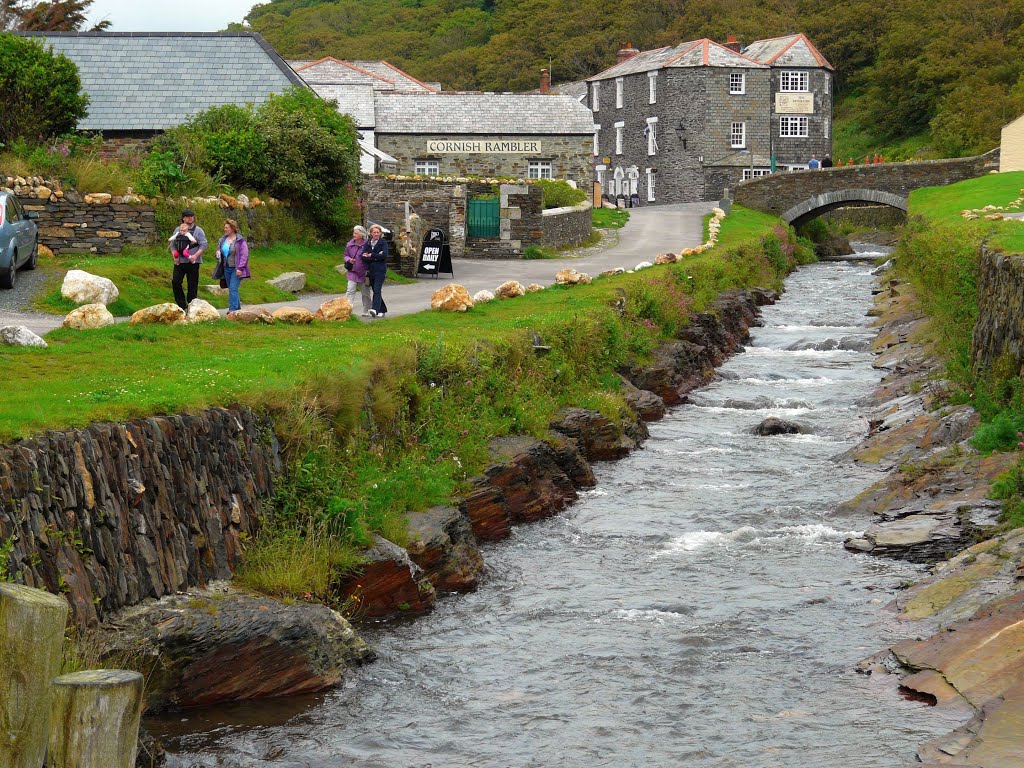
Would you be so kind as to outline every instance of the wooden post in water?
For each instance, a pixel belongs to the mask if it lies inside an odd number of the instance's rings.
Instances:
[[[93,670],[64,675],[53,681],[53,710],[50,722],[50,736],[47,768],[134,768],[136,760],[137,745],[143,702],[144,683],[142,675],[136,672],[113,670]]]
[[[15,584],[0,583],[0,768],[40,768],[45,758],[49,731],[51,682],[60,672],[64,634],[69,607],[64,599],[47,592]]]

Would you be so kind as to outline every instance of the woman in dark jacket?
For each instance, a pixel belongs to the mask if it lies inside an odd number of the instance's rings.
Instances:
[[[368,266],[367,278],[370,282],[372,288],[373,298],[370,314],[371,318],[382,318],[386,316],[387,308],[381,294],[382,287],[386,276],[388,259],[388,243],[382,236],[382,228],[378,225],[372,225],[369,230],[370,238],[365,247],[361,258]]]

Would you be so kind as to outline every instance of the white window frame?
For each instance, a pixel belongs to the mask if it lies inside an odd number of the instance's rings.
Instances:
[[[648,72],[649,88],[649,104],[655,104],[657,100],[657,71]]]
[[[809,118],[801,116],[781,116],[779,119],[779,134],[780,138],[808,138],[809,132]]]
[[[625,173],[622,167],[620,166],[614,169],[612,181],[612,196],[617,197],[624,191],[625,179]]]
[[[746,122],[732,122],[730,130],[730,144],[732,149],[742,149],[746,148]]]
[[[618,76],[615,80],[615,102],[616,109],[622,109],[624,104],[624,79]]]
[[[599,111],[600,81],[591,83],[591,105],[593,113]]]
[[[780,73],[780,92],[804,93],[809,92],[809,72],[801,70],[782,70]]]
[[[553,179],[553,164],[551,160],[530,159],[528,162],[528,178],[536,180],[541,179]]]
[[[595,166],[596,177],[597,183],[602,187],[602,193],[607,193],[608,191],[605,185],[605,177],[607,169],[607,166],[603,164],[599,164]]]
[[[729,91],[730,95],[745,95],[745,73],[739,72],[734,72],[729,75],[730,80]]]
[[[599,138],[601,127],[599,124],[594,126],[595,129],[593,139],[593,155],[596,157],[600,155],[600,147]]]
[[[647,143],[647,152],[650,157],[657,154],[658,147],[657,140],[657,129],[658,117],[651,117],[646,120],[647,125],[646,129]]]
[[[615,155],[623,155],[623,136],[624,122],[618,122],[614,124],[615,132]]]
[[[653,168],[646,168],[647,184],[647,202],[655,202],[655,192],[656,194],[655,185],[656,173]]]
[[[746,181],[752,178],[757,178],[771,175],[771,170],[768,168],[744,168],[742,174],[742,180]]]
[[[440,176],[440,160],[418,159],[414,161],[415,175],[432,176]]]

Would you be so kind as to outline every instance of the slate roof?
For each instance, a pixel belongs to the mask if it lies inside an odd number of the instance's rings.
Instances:
[[[745,48],[742,54],[765,64],[776,67],[804,67],[834,69],[828,61],[808,39],[804,34],[795,34],[782,37],[756,41]]]
[[[343,84],[369,85],[378,90],[391,90],[415,92],[429,92],[439,90],[419,81],[386,61],[344,61],[329,56],[315,61],[299,60],[288,62],[295,72],[311,85],[322,84],[338,85]]]
[[[478,93],[411,94],[376,92],[374,96],[376,107],[376,133],[423,134],[447,134],[592,135],[594,131],[593,113],[573,97],[558,95]]]
[[[87,117],[80,122],[79,129],[101,131],[160,131],[179,125],[207,107],[228,104],[261,104],[273,93],[279,93],[292,86],[304,86],[303,82],[266,42],[257,33],[23,33],[28,37],[41,38],[44,44],[73,61],[78,66],[83,89],[90,97]]]
[[[375,125],[374,102],[374,87],[363,84],[347,85],[319,84],[313,83],[310,87],[324,100],[337,100],[339,111],[352,117],[355,122],[357,128],[372,129]]]
[[[588,89],[587,85],[585,81],[573,81],[564,83],[554,84],[550,87],[551,92],[569,96],[578,100],[582,100],[586,97]]]
[[[669,46],[642,52],[587,79],[587,82],[600,81],[637,73],[653,71],[664,68],[713,67],[744,68],[763,69],[766,65],[747,56],[736,52],[709,39],[705,38],[700,40],[686,42],[676,46]]]

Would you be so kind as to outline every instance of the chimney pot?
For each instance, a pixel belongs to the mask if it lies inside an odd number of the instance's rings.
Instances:
[[[617,63],[620,64],[632,58],[641,52],[632,46],[631,42],[627,42],[624,47],[617,52]]]
[[[550,74],[548,69],[541,69],[540,86],[540,94],[546,94],[550,93]]]
[[[725,44],[723,46],[737,53],[742,53],[742,44],[738,40],[736,34],[729,34]]]

